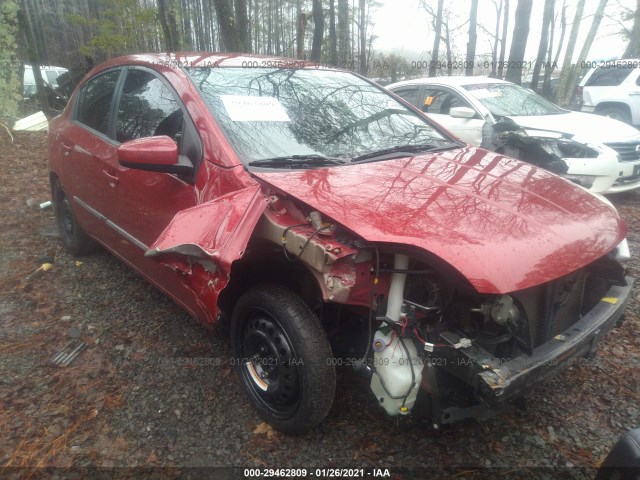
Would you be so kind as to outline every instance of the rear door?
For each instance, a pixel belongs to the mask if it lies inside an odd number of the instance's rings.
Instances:
[[[61,164],[63,185],[72,202],[72,207],[81,224],[86,231],[94,235],[109,246],[115,245],[120,238],[104,220],[110,217],[115,206],[113,192],[117,186],[116,178],[112,176],[112,166],[117,160],[116,156],[117,142],[112,138],[113,113],[116,90],[122,76],[122,68],[117,68],[102,72],[88,80],[80,91],[72,110],[72,120],[60,136],[63,159]]]

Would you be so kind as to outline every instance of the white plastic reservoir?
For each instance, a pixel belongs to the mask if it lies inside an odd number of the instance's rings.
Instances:
[[[408,414],[415,402],[422,376],[423,362],[418,355],[413,341],[408,338],[403,338],[404,348],[397,334],[392,336],[388,327],[383,327],[376,332],[374,339],[374,361],[375,371],[372,377],[370,387],[381,405],[389,415]]]

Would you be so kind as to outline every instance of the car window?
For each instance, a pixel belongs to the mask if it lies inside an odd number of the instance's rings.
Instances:
[[[211,112],[239,156],[245,163],[282,157],[320,155],[346,159],[397,146],[433,144],[439,146],[453,142],[445,134],[440,132],[418,114],[394,98],[386,91],[350,73],[319,69],[228,68],[186,68],[194,83],[200,90]]]
[[[567,111],[559,107],[532,91],[517,85],[510,83],[483,83],[481,84],[475,84],[465,85],[464,88],[487,108],[493,115],[500,116],[526,116],[549,115],[566,113]]]
[[[614,65],[605,65],[596,68],[596,69],[584,85],[587,86],[618,86],[623,82],[634,69],[634,64],[626,65],[620,65],[616,64]]]
[[[472,108],[471,105],[458,94],[449,90],[445,89],[428,87],[423,94],[420,102],[422,111],[433,114],[443,114],[448,115],[452,107],[465,107]]]
[[[176,140],[181,136],[183,127],[183,113],[180,105],[174,95],[159,78],[146,71],[145,70],[128,70],[117,111],[116,132],[116,141],[123,142],[139,138],[162,135],[166,135]]]
[[[76,120],[93,129],[106,135],[109,135],[109,127],[111,119],[111,107],[113,95],[120,74],[120,70],[113,70],[95,77],[89,80],[82,90],[79,107],[76,113]]]
[[[392,90],[393,93],[399,96],[408,102],[415,106],[420,107],[418,95],[420,90],[420,86],[411,86],[409,87],[404,87]]]

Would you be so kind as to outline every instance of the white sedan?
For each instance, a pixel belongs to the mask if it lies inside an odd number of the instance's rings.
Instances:
[[[389,85],[387,88],[425,113],[429,117],[469,144],[488,148],[542,167],[562,175],[595,193],[616,193],[640,188],[640,131],[619,121],[601,116],[562,109],[532,91],[509,82],[483,77],[436,77],[410,80]]]

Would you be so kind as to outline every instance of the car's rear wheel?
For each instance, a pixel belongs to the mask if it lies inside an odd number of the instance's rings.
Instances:
[[[80,227],[74,215],[70,200],[66,194],[59,180],[56,180],[53,187],[53,204],[58,228],[64,247],[74,255],[81,255],[89,253],[95,248],[95,244]]]
[[[616,106],[604,106],[596,109],[597,114],[618,120],[628,124],[630,124],[631,120],[629,112],[625,108]]]
[[[331,361],[332,353],[325,333],[314,314],[297,294],[286,288],[276,285],[261,285],[250,290],[240,297],[233,312],[231,332],[235,365],[243,387],[260,416],[276,429],[289,434],[300,434],[319,424],[327,415],[331,407],[335,392],[335,368]]]

